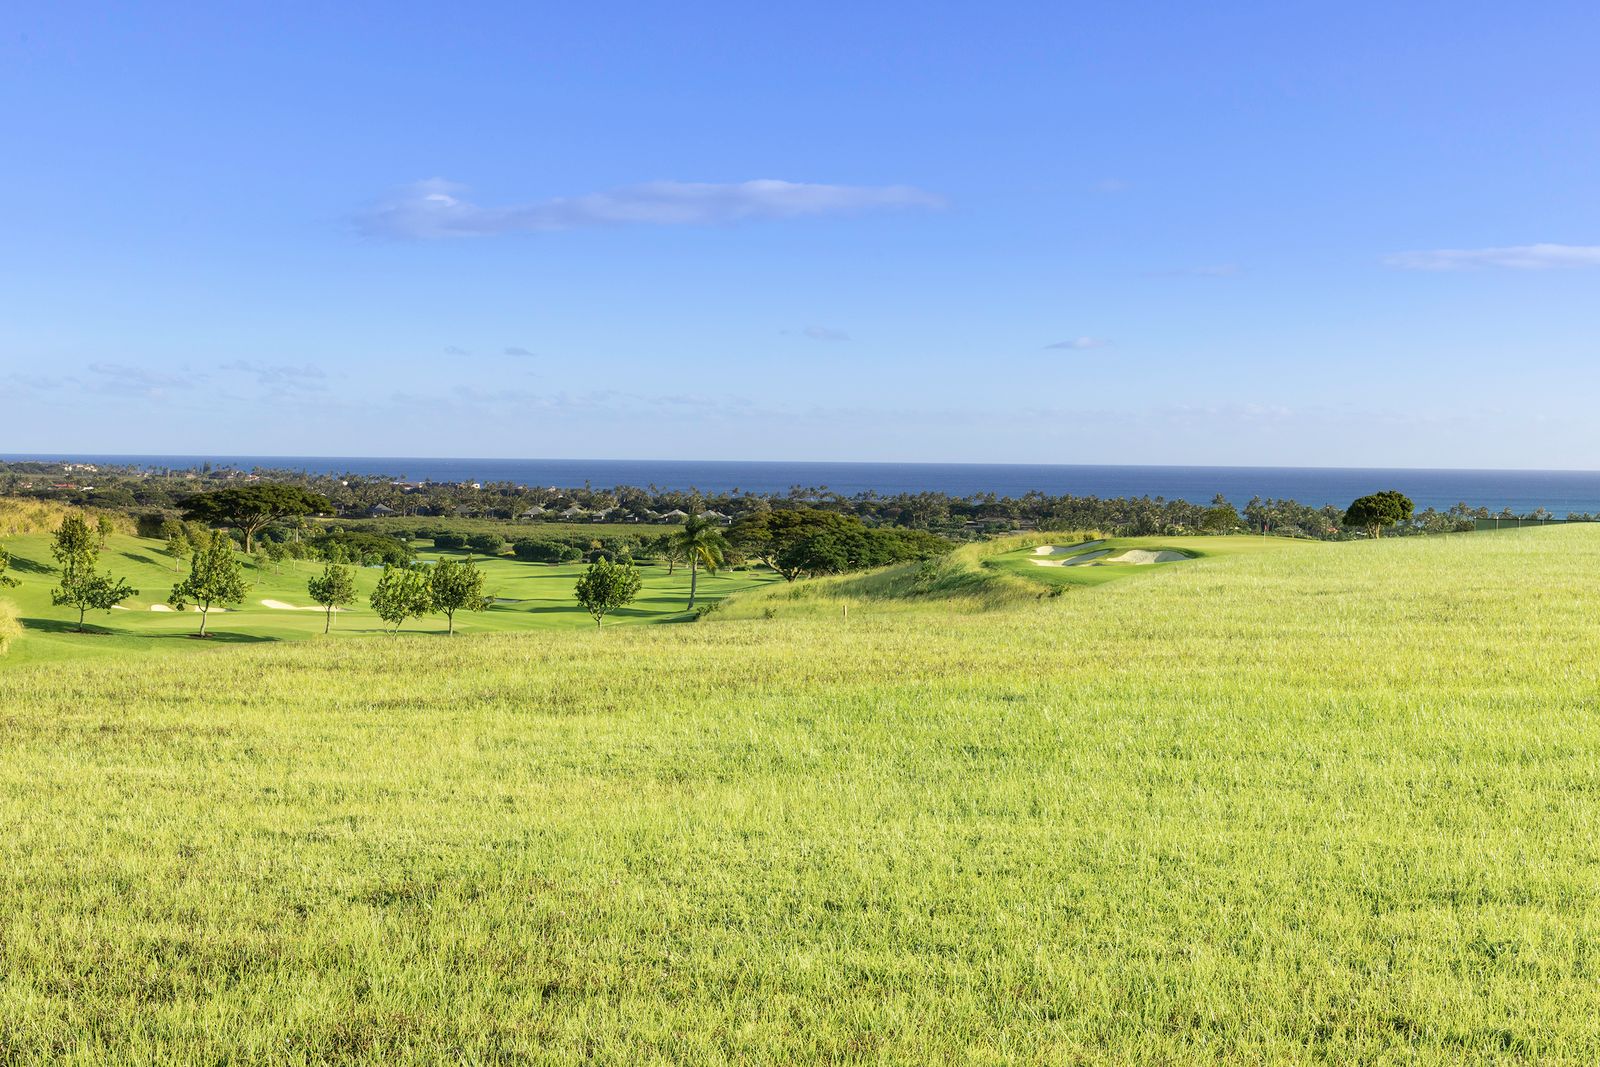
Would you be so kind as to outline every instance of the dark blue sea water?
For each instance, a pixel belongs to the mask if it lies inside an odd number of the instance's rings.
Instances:
[[[1458,502],[1524,513],[1543,507],[1560,516],[1570,512],[1600,512],[1600,472],[1499,470],[880,463],[623,460],[464,459],[352,457],[32,455],[0,455],[5,460],[61,460],[185,469],[209,462],[215,467],[290,469],[315,473],[385,475],[409,480],[511,482],[533,486],[657,486],[661,488],[782,493],[795,486],[823,487],[842,494],[938,491],[961,496],[989,493],[1014,497],[1036,490],[1052,495],[1155,496],[1206,503],[1218,492],[1240,505],[1255,495],[1342,506],[1358,495],[1380,489],[1396,488],[1414,499],[1418,508],[1446,508]]]

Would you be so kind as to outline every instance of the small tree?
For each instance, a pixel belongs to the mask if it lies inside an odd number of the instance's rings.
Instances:
[[[1414,508],[1413,501],[1396,490],[1387,490],[1357,498],[1346,511],[1343,520],[1345,525],[1365,527],[1374,538],[1380,538],[1383,527],[1392,526],[1411,519]]]
[[[107,515],[103,514],[97,517],[96,531],[99,548],[103,550],[106,546],[110,536],[115,533],[116,527],[115,522]]]
[[[462,610],[480,611],[486,605],[483,592],[484,576],[472,561],[440,560],[431,568],[428,578],[431,611],[445,613],[447,620],[447,634],[453,636],[453,620],[455,612]]]
[[[385,622],[391,625],[396,633],[406,619],[425,615],[430,608],[431,600],[428,578],[421,568],[414,564],[401,566],[386,563],[383,574],[370,598],[370,603],[375,613]]]
[[[192,559],[190,575],[183,581],[174,585],[167,603],[180,612],[193,603],[202,614],[198,637],[206,637],[209,612],[214,606],[236,605],[242,601],[248,590],[230,538],[227,534],[219,531],[211,534],[206,545],[197,548]]]
[[[354,602],[356,592],[353,574],[349,568],[330,561],[325,566],[321,576],[311,578],[308,583],[308,591],[313,600],[324,607],[326,615],[324,634],[330,633],[332,619],[336,609]]]
[[[183,523],[168,518],[160,524],[160,535],[164,540],[164,550],[173,560],[173,571],[177,571],[181,561],[188,559],[192,551],[192,546],[188,530]]]
[[[592,616],[600,628],[606,615],[630,603],[641,589],[642,578],[632,564],[613,562],[602,557],[595,560],[576,584],[576,599]]]
[[[11,556],[4,549],[0,547],[0,587],[14,587],[20,584],[18,580],[9,576],[6,572],[11,564]]]
[[[100,549],[97,534],[91,532],[82,516],[70,515],[63,521],[53,541],[52,552],[61,570],[61,582],[52,592],[52,604],[75,607],[79,610],[77,632],[84,633],[84,618],[87,610],[110,610],[122,601],[139,593],[124,581],[96,571]]]

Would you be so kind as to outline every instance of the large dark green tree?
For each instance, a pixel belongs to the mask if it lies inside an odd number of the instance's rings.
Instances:
[[[235,554],[232,540],[225,533],[213,532],[206,544],[196,547],[191,563],[191,570],[188,577],[173,587],[167,603],[180,612],[191,604],[199,608],[201,617],[199,637],[206,638],[209,612],[212,608],[239,604],[244,598],[247,588],[240,565]]]
[[[728,546],[725,537],[709,520],[691,515],[674,537],[689,566],[691,578],[689,598],[687,606],[691,611],[695,606],[698,572],[702,566],[713,572],[724,563]]]
[[[110,610],[125,599],[137,595],[138,591],[119,578],[97,572],[100,544],[97,532],[92,531],[84,519],[76,515],[70,515],[64,519],[52,543],[52,553],[58,564],[61,576],[58,586],[52,590],[52,603],[59,606],[72,606],[79,610],[77,632],[84,632],[84,617],[87,610]]]
[[[602,557],[596,559],[579,579],[575,590],[578,601],[591,615],[600,628],[605,616],[631,602],[640,590],[642,583],[641,576],[631,563],[617,563]]]
[[[1412,500],[1396,490],[1385,490],[1358,498],[1346,509],[1343,519],[1345,526],[1365,527],[1374,538],[1381,537],[1382,529],[1408,520],[1413,516],[1414,505]]]
[[[253,536],[269,524],[293,517],[332,511],[333,505],[326,497],[299,486],[277,483],[263,482],[258,484],[231,487],[198,494],[183,501],[183,511],[187,518],[236,529],[242,535],[245,552],[251,552]]]

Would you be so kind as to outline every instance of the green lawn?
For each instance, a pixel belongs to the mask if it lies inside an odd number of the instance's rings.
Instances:
[[[0,679],[0,1063],[148,1063],[1595,1064],[1600,1048],[1600,527],[1572,527],[1336,544],[1228,539],[1202,557],[1104,584],[983,600],[945,572],[921,599],[875,599],[877,586],[832,583],[832,611],[803,614],[803,598],[778,586],[747,598],[774,611],[720,612],[692,625],[207,646],[199,655],[12,663]]]
[[[213,616],[207,630],[216,636],[202,643],[188,637],[198,629],[198,616],[150,609],[164,603],[174,582],[187,573],[186,562],[175,572],[159,541],[120,535],[111,537],[100,566],[126,578],[141,594],[125,602],[126,610],[90,614],[86,621],[93,634],[76,634],[77,612],[51,605],[49,592],[56,579],[48,534],[8,537],[3,544],[13,556],[11,573],[23,583],[17,588],[0,590],[0,598],[15,603],[24,631],[0,667],[31,661],[195,651],[211,644],[239,644],[322,637],[324,615],[319,611],[268,607],[267,602],[307,609],[315,607],[307,593],[306,581],[321,570],[321,564],[305,562],[258,569],[251,558],[240,555],[251,589],[243,605]],[[594,626],[593,620],[576,604],[572,589],[584,565],[551,566],[523,563],[508,557],[476,560],[486,577],[486,591],[498,599],[489,611],[457,615],[457,634]],[[665,565],[641,565],[645,586],[634,603],[609,618],[608,625],[685,619],[689,573],[681,566],[670,576]],[[366,602],[382,568],[357,568],[359,602],[338,614],[334,637],[370,634],[385,628]],[[699,597],[707,602],[774,580],[770,571],[725,571],[699,575]],[[402,631],[444,632],[441,616],[407,622]],[[427,561],[445,555],[466,559],[465,553],[431,551],[424,547],[418,557]]]

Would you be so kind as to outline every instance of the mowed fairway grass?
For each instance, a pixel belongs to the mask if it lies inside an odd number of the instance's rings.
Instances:
[[[112,612],[91,612],[84,621],[91,634],[76,634],[77,610],[51,605],[50,591],[57,581],[49,534],[8,537],[0,545],[14,556],[9,573],[22,583],[16,588],[0,588],[0,599],[15,604],[23,631],[0,667],[21,662],[200,651],[212,644],[243,644],[322,637],[326,615],[309,598],[306,580],[321,573],[322,563],[308,561],[261,567],[249,556],[238,556],[250,591],[240,606],[212,614],[205,643],[190,638],[199,628],[198,615],[151,610],[153,605],[163,605],[174,584],[189,573],[186,561],[175,570],[160,541],[121,535],[110,537],[98,568],[126,579],[140,593]],[[594,622],[575,601],[574,586],[585,564],[554,566],[478,556],[473,559],[485,575],[485,593],[497,599],[489,610],[457,614],[457,634],[592,627]],[[640,564],[644,585],[636,601],[607,618],[607,625],[685,620],[689,587],[688,569],[680,564],[671,575],[665,564]],[[335,617],[333,637],[388,632],[385,625],[368,606],[368,599],[382,572],[382,567],[353,567],[359,598]],[[712,603],[731,593],[781,579],[766,570],[725,570],[698,577],[698,601]],[[445,633],[442,615],[406,621],[400,633]],[[425,541],[419,543],[418,559],[469,558],[466,552],[436,551]]]
[[[774,596],[769,617],[712,617],[690,625],[221,645],[184,657],[104,657],[0,666],[0,1063],[1258,1063],[1596,1063],[1600,1041],[1600,526],[1339,544],[1279,542],[985,610],[975,599],[805,615]]]

